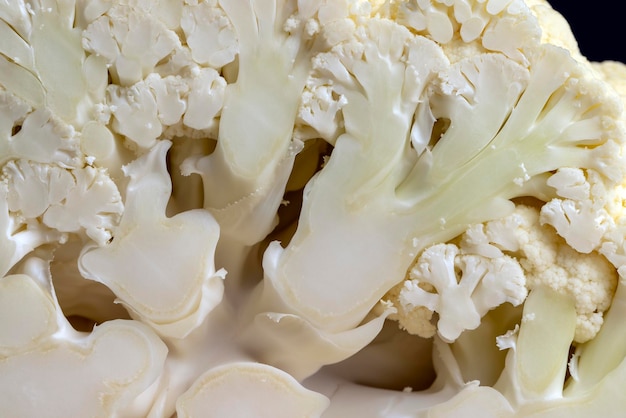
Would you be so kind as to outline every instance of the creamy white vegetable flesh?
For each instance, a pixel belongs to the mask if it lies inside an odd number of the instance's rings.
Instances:
[[[625,131],[626,65],[614,62],[592,63],[580,54],[566,20],[541,0],[0,0],[0,369],[0,415],[19,417],[371,417],[529,416],[558,417],[618,416],[626,407],[626,329],[622,320],[626,303]]]

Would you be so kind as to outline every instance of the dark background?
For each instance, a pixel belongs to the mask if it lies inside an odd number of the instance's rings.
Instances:
[[[548,0],[554,9],[560,12],[568,21],[577,40],[582,54],[592,61],[614,60],[626,63],[626,14],[616,0],[599,0],[594,2],[588,1],[584,2],[579,0]]]

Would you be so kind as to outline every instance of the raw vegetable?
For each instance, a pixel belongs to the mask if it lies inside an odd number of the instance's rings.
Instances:
[[[626,66],[618,62],[590,63],[580,52],[566,21],[543,0],[0,0],[0,392],[0,416],[194,417],[343,417],[560,416],[620,415],[626,402],[619,390],[626,382],[623,312],[626,301],[625,134]]]

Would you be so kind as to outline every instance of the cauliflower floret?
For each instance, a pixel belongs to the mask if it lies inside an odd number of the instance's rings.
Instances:
[[[205,64],[218,69],[233,61],[238,51],[238,44],[234,28],[225,13],[218,5],[218,0],[208,0],[195,4],[186,4],[183,9],[183,14],[180,25],[184,33],[194,61],[199,64]],[[206,42],[210,38],[213,42]]]
[[[319,137],[331,142],[338,137],[339,133],[343,128],[343,122],[340,111],[347,102],[345,97],[334,93],[332,87],[328,85],[324,85],[322,81],[318,79],[312,79],[307,82],[306,89],[302,96],[302,101],[298,113],[298,117],[297,121],[300,125],[298,133],[299,137]],[[306,134],[306,127],[313,127],[314,134]]]
[[[541,42],[560,46],[570,51],[573,57],[580,61],[584,62],[587,60],[581,54],[576,40],[568,22],[560,13],[553,9],[547,0],[525,0],[525,2],[537,19],[541,28]]]
[[[122,4],[115,4],[90,23],[83,33],[83,48],[90,53],[104,57],[106,61],[113,80],[125,86],[129,86],[139,81],[148,75],[158,63],[169,55],[181,44],[177,35],[166,27],[164,23],[140,7],[134,7]]]
[[[539,210],[520,204],[513,213],[505,218],[471,226],[459,239],[459,247],[453,244],[438,244],[425,250],[411,269],[406,280],[385,296],[397,306],[398,312],[393,318],[398,320],[401,327],[424,337],[432,336],[433,328],[432,319],[426,312],[437,312],[439,318],[436,328],[440,336],[447,340],[455,340],[463,330],[476,328],[487,311],[506,302],[516,305],[522,303],[528,291],[541,286],[546,286],[574,300],[577,315],[574,341],[581,343],[592,339],[602,326],[604,313],[610,306],[617,283],[617,273],[605,257],[594,251],[584,254],[573,249],[549,226],[541,225]],[[490,298],[481,298],[485,291],[493,292]]]
[[[598,75],[601,78],[610,84],[617,92],[619,95],[625,107],[626,105],[626,64],[621,62],[611,61],[605,61],[603,62],[592,62],[591,65]]]
[[[401,306],[399,312],[411,312],[415,307],[420,313],[417,319],[428,320],[428,316],[419,308],[426,308],[429,312],[438,312],[437,330],[439,335],[444,341],[451,342],[457,339],[464,330],[474,329],[480,325],[482,317],[490,310],[506,302],[516,306],[522,303],[527,295],[524,273],[518,262],[511,257],[503,255],[493,258],[487,258],[479,255],[461,254],[459,248],[453,244],[437,244],[425,250],[410,271],[408,280],[404,281],[397,303]],[[398,317],[400,326],[408,329],[417,327],[409,322],[416,319],[416,314],[406,317],[402,315]],[[417,325],[422,330],[429,331],[428,325]],[[417,334],[424,337],[429,335]]]
[[[79,142],[73,127],[65,124],[53,116],[49,110],[45,108],[33,109],[26,103],[10,93],[0,88],[0,166],[12,159],[24,159],[44,163],[54,164],[65,168],[82,166],[83,161]]]
[[[518,255],[520,262],[526,273],[527,283],[529,290],[539,286],[546,286],[573,299],[577,315],[574,341],[580,343],[588,341],[596,335],[602,325],[604,312],[609,308],[617,285],[617,272],[605,257],[596,252],[581,254],[569,246],[549,227],[539,225],[540,217],[536,210],[528,207],[518,207],[516,214],[520,223],[517,234],[519,244]]]
[[[528,62],[523,52],[524,47],[535,43],[539,38],[541,33],[534,17],[522,0],[496,0],[476,2],[461,0],[452,2],[444,0],[427,1],[411,0],[397,3],[397,8],[392,8],[392,15],[398,23],[403,24],[420,35],[426,36],[441,44],[450,60],[454,62],[483,52],[492,51],[502,52],[510,58],[521,63]]]
[[[223,105],[226,83],[215,69],[196,67],[190,70],[188,77],[170,76],[161,77],[159,74],[153,73],[129,87],[111,85],[107,88],[108,98],[108,108],[113,116],[111,126],[113,130],[129,139],[132,147],[146,150],[153,146],[166,133],[170,134],[185,127],[199,131],[208,130],[215,127]]]
[[[3,169],[3,175],[7,180],[9,188],[7,199],[9,209],[25,218],[35,219],[42,216],[42,223],[61,232],[81,233],[83,230],[87,236],[102,245],[112,238],[112,231],[117,225],[124,208],[120,194],[115,184],[103,169],[98,169],[88,166],[84,168],[69,170],[56,166],[35,163],[25,160],[18,160],[7,163]]]
[[[189,92],[187,96],[187,108],[184,115],[183,120],[184,125],[194,129],[201,130],[209,129],[216,125],[216,121],[220,114],[223,106],[226,87],[226,82],[222,76],[216,71],[210,68],[203,68],[192,71],[192,75],[188,80],[189,88]]]
[[[417,306],[400,303],[400,293],[405,289],[404,282],[395,286],[387,292],[383,299],[390,302],[396,308],[396,312],[389,316],[389,319],[397,321],[400,328],[405,330],[410,334],[417,335],[424,338],[430,338],[436,335],[437,331],[437,326],[435,322],[434,311],[424,306]],[[417,284],[425,291],[432,293],[434,290],[425,283]]]
[[[113,131],[123,135],[130,140],[137,147],[141,149],[147,149],[154,145],[163,128],[158,117],[158,111],[156,98],[150,89],[147,83],[141,81],[129,87],[123,87],[116,85],[109,85],[107,89],[108,97],[108,105],[114,118],[111,126]]]
[[[540,209],[540,222],[554,227],[559,235],[564,238],[571,247],[582,253],[588,253],[597,248],[608,230],[614,227],[614,221],[605,208],[610,194],[604,185],[600,175],[593,170],[584,171],[576,168],[561,168],[547,180],[547,185],[555,188],[559,197],[551,200]]]
[[[162,77],[156,73],[152,73],[144,79],[145,84],[149,87],[156,100],[157,110],[159,121],[163,126],[173,125],[179,122],[186,110],[187,106],[184,96],[189,93],[189,88],[186,78],[173,76]]]

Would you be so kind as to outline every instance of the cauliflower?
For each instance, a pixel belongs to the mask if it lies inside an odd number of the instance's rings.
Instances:
[[[141,80],[150,73],[157,63],[169,55],[175,48],[180,41],[176,35],[166,27],[165,22],[150,17],[151,10],[148,2],[138,2],[137,6],[121,3],[108,5],[92,20],[84,30],[82,37],[83,48],[88,52],[104,58],[114,80],[124,86],[132,84]]]
[[[166,346],[149,327],[136,321],[118,319],[107,322],[87,333],[78,333],[67,321],[45,282],[41,283],[30,275],[22,273],[5,276],[0,284],[0,312],[3,318],[19,318],[21,327],[12,327],[9,322],[3,321],[1,328],[0,349],[3,361],[0,367],[3,377],[0,383],[2,390],[0,397],[3,409],[15,416],[30,416],[35,411],[51,410],[54,416],[65,415],[72,416],[88,414],[94,416],[113,416],[131,413],[146,414],[151,406],[138,398],[159,376],[167,354]],[[81,402],[68,402],[65,395],[72,392]],[[33,373],[24,373],[25,369],[37,370],[35,380]],[[64,382],[63,388],[58,385],[60,381]]]
[[[130,179],[126,193],[126,207],[114,233],[114,237],[108,245],[85,245],[79,259],[79,267],[84,277],[104,283],[115,293],[134,315],[140,317],[163,335],[179,338],[183,338],[202,323],[206,315],[222,299],[224,271],[215,271],[212,264],[219,231],[219,227],[213,218],[203,210],[189,210],[169,218],[164,215],[171,190],[164,157],[169,147],[168,141],[161,141],[146,154],[124,168]],[[145,276],[141,271],[150,271],[155,259],[168,258],[168,266]],[[186,250],[175,255],[168,252],[170,248],[184,248],[188,246]],[[151,292],[145,292],[153,283],[159,283]],[[135,265],[129,270],[128,265]]]
[[[8,210],[23,218],[30,219],[42,217],[43,224],[58,231],[79,234],[83,232],[93,240],[101,245],[112,239],[112,230],[119,222],[119,218],[124,209],[117,187],[104,170],[88,166],[80,169],[68,170],[55,166],[32,163],[26,160],[14,160],[7,163],[2,170],[10,189],[7,196]]]
[[[193,417],[197,416],[218,417],[228,416],[233,413],[233,406],[228,397],[233,390],[242,393],[236,408],[238,416],[275,417],[290,418],[296,416],[319,416],[326,408],[329,402],[327,398],[315,392],[305,389],[290,375],[282,371],[263,364],[239,363],[233,363],[217,367],[203,374],[185,394],[179,398],[177,405],[178,417]],[[266,397],[280,403],[280,410],[258,410],[258,397]]]
[[[479,255],[467,254],[459,254],[459,248],[452,244],[436,244],[423,252],[409,274],[409,280],[404,281],[398,296],[401,306],[398,310],[403,313],[414,308],[425,308],[432,313],[437,311],[439,318],[436,327],[441,338],[446,341],[455,341],[464,330],[478,328],[482,317],[491,309],[507,302],[517,306],[525,300],[527,293],[525,274],[519,263],[509,256],[503,256],[490,259]],[[410,333],[415,325],[412,319],[406,319],[400,322]],[[428,333],[421,333],[418,328],[416,334],[429,337]]]
[[[195,416],[340,417],[561,416],[620,415],[626,404],[616,390],[626,384],[624,325],[626,258],[625,66],[617,63],[591,63],[581,54],[564,18],[543,0],[0,0],[0,416],[190,417]]]
[[[525,300],[528,289],[545,286],[574,300],[577,317],[574,341],[580,344],[589,341],[598,333],[603,322],[603,314],[610,306],[618,281],[617,272],[605,257],[598,252],[580,253],[565,243],[554,228],[541,224],[539,212],[535,208],[521,205],[508,217],[471,226],[460,238],[460,248],[453,244],[437,244],[426,249],[420,256],[410,271],[407,280],[388,293],[386,298],[398,305],[398,319],[400,326],[415,334],[430,337],[437,330],[441,338],[447,341],[455,341],[462,331],[478,328],[485,313],[507,302],[517,307]],[[437,328],[431,324],[434,311],[438,313]],[[421,320],[415,317],[418,311],[422,312]]]
[[[564,294],[574,300],[577,317],[574,341],[582,343],[592,339],[601,328],[603,314],[610,306],[617,284],[618,276],[614,268],[601,254],[594,252],[583,254],[564,244],[562,239],[549,228],[538,226],[536,213],[530,211],[523,215],[521,228],[523,232],[519,233],[519,244],[520,263],[525,270],[529,288],[545,286]]]

